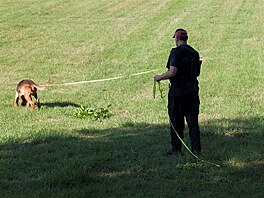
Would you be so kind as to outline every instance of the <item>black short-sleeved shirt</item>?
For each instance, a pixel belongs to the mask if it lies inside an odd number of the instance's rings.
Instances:
[[[165,66],[169,69],[171,65],[177,68],[177,72],[175,76],[171,78],[170,79],[171,87],[169,92],[169,96],[175,96],[187,94],[193,92],[198,92],[198,83],[197,76],[199,75],[201,62],[199,60],[199,54],[195,49],[188,45],[181,45],[173,49],[172,47],[172,49],[168,59],[167,66]],[[188,63],[188,60],[192,60],[190,61]],[[190,64],[191,61],[191,66]]]

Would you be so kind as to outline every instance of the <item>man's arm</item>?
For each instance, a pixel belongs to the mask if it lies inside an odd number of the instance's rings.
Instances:
[[[177,71],[177,68],[173,66],[170,66],[169,70],[166,72],[160,75],[158,75],[154,76],[155,81],[160,82],[158,81],[169,79],[176,75]]]

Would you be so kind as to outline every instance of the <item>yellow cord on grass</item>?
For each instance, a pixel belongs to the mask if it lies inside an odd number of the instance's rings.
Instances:
[[[205,162],[203,163],[208,163],[215,166],[220,167],[220,165],[218,164],[207,161],[204,160],[200,158],[191,151],[179,135],[176,131],[171,121],[171,118],[170,120],[170,124],[175,132],[177,136],[181,142],[190,154],[200,161]],[[160,94],[160,95],[164,103],[165,103],[164,97],[162,91],[161,86],[159,81],[158,83]],[[154,78],[153,93],[153,98],[155,98],[156,92],[156,82]]]

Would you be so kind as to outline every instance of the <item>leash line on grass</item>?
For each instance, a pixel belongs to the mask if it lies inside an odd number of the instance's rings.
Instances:
[[[204,163],[207,163],[213,165],[217,167],[221,167],[220,165],[209,161],[206,161],[200,158],[192,152],[183,140],[179,135],[176,130],[173,124],[172,123],[170,118],[169,117],[170,124],[173,129],[175,132],[177,136],[181,142],[190,154],[198,160]],[[160,95],[165,106],[166,106],[166,103],[164,99],[164,95],[163,97],[161,86],[159,81],[158,83],[159,91],[160,91]],[[153,91],[153,98],[155,98],[156,92],[156,82],[154,78]]]
[[[124,76],[111,77],[111,78],[100,79],[85,81],[72,82],[68,83],[54,84],[48,86],[58,86],[75,85],[89,83],[94,83],[107,81],[120,79],[123,78],[130,76],[136,76],[149,73],[156,71],[158,71],[158,69],[153,69],[155,70],[149,70],[137,73],[134,73],[130,75]],[[197,159],[205,163],[205,162],[215,166],[220,167],[220,165],[207,161],[204,160],[200,158],[191,151],[182,139],[178,134],[175,129],[170,119],[170,124],[175,132],[177,136],[181,142],[191,155],[195,157]],[[161,97],[165,105],[165,103],[164,98],[161,87],[160,82],[158,82],[158,87],[160,94]],[[155,98],[156,92],[156,82],[154,79],[153,90],[153,98]]]
[[[84,81],[72,82],[66,83],[56,84],[52,84],[48,86],[59,86],[76,85],[88,83],[94,83],[108,81],[115,80],[128,77],[131,76],[136,76],[145,74],[150,73],[156,71],[158,71],[158,69],[153,69],[155,70],[149,70],[137,73],[135,73],[128,75],[124,76],[110,77],[112,78],[99,79]]]

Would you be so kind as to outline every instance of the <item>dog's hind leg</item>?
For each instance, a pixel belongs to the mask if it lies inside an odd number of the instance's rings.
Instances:
[[[37,107],[40,108],[40,100],[37,95],[37,90],[35,87],[32,92],[32,94],[35,98],[37,102]]]
[[[30,101],[27,101],[26,106],[27,109],[29,106],[30,104],[33,110],[35,106],[33,101],[32,100],[28,100]]]
[[[27,101],[26,105],[27,109],[29,106],[30,104],[33,110],[34,107],[34,102],[33,102],[31,97],[30,94],[31,93],[26,93],[24,94],[25,98],[26,102]]]
[[[38,97],[37,102],[37,107],[40,108],[40,99]]]

